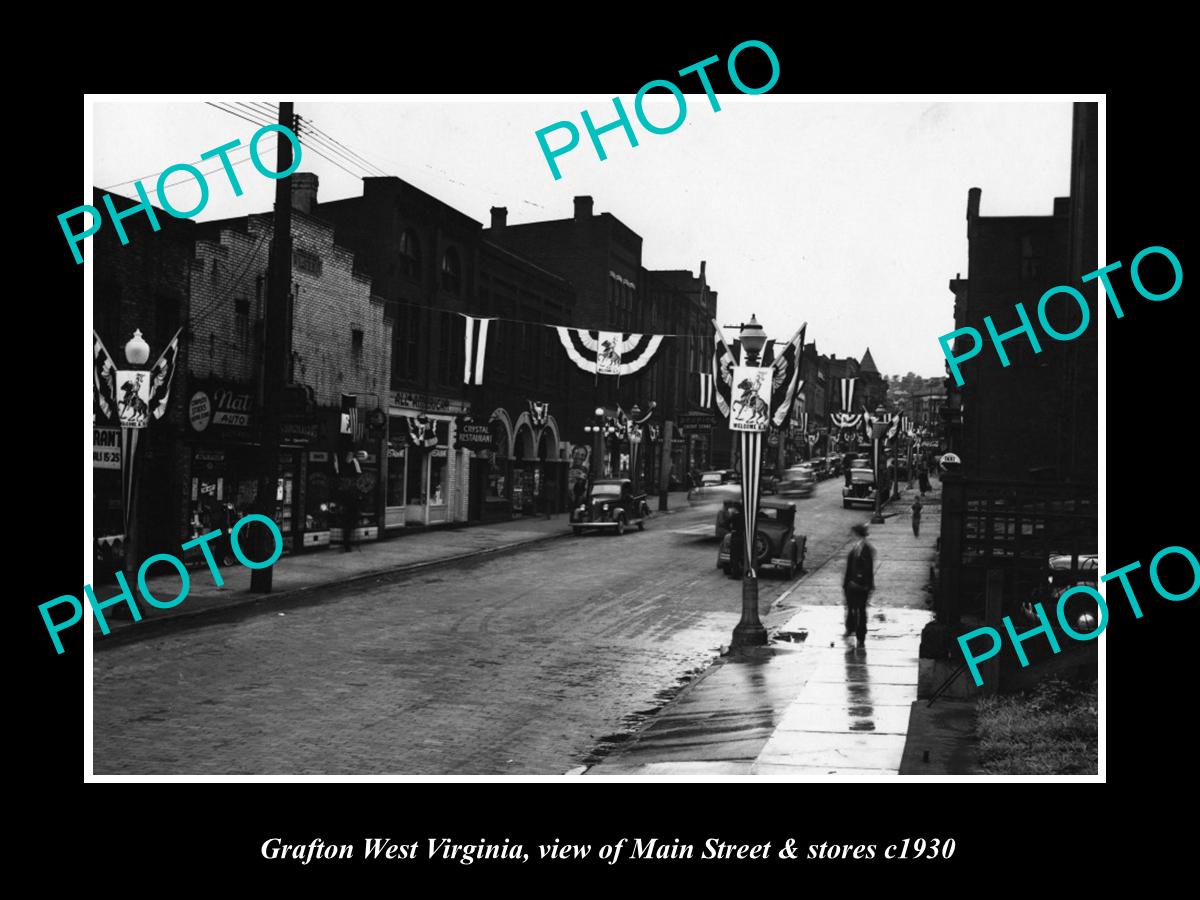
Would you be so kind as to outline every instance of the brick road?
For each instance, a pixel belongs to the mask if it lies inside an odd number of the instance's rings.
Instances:
[[[624,734],[686,678],[710,663],[740,617],[740,586],[715,569],[716,543],[691,533],[714,519],[714,510],[691,510],[651,520],[643,534],[573,536],[519,551],[418,574],[319,592],[321,602],[230,621],[105,649],[98,644],[94,662],[94,756],[96,774],[288,773],[431,774],[559,774],[585,761],[604,739]],[[809,569],[846,545],[848,526],[870,514],[840,509],[840,480],[822,482],[815,498],[798,501],[800,529],[809,534]],[[763,610],[790,584],[782,575],[767,572],[760,583]]]

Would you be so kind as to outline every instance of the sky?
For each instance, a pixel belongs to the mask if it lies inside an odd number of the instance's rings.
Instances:
[[[601,136],[608,158],[599,161],[579,116],[587,108],[598,127],[616,118],[611,96],[482,98],[296,99],[296,112],[319,129],[320,143],[305,147],[299,170],[318,174],[320,201],[359,196],[362,172],[394,174],[487,226],[490,206],[507,206],[509,224],[572,217],[574,196],[591,195],[597,212],[610,212],[643,237],[643,265],[652,269],[697,269],[704,259],[710,286],[719,293],[718,321],[735,325],[755,314],[771,338],[788,339],[803,321],[821,353],[860,358],[867,346],[883,374],[943,375],[943,357],[936,338],[954,329],[950,279],[967,272],[966,205],[968,188],[982,188],[981,215],[1050,215],[1054,197],[1069,194],[1071,104],[1066,102],[814,102],[788,95],[718,95],[719,112],[703,94],[688,95],[684,124],[669,135],[652,135],[633,116],[633,97],[621,97],[640,143],[632,148],[621,128]],[[170,103],[157,96],[149,101],[103,100],[93,106],[93,184],[132,197],[137,177],[153,196],[158,173],[176,163],[197,163],[204,152],[238,138],[246,145],[258,126],[191,97]],[[266,211],[273,203],[274,185],[248,162],[234,166],[245,193],[236,197],[224,174],[208,175],[209,199],[197,222]],[[582,134],[578,147],[556,159],[563,177],[554,180],[534,133],[562,119],[573,122]],[[188,174],[176,173],[167,180],[169,201],[183,211],[195,205],[200,193]],[[644,104],[649,121],[665,126],[679,114],[675,99],[665,94]],[[264,163],[274,169],[273,133],[261,141]],[[333,152],[338,144],[375,168]],[[234,163],[249,158],[244,145],[229,154]],[[249,115],[247,108],[224,96],[221,104]],[[547,137],[554,148],[567,138],[562,130]],[[199,166],[204,171],[220,167],[212,158]],[[241,97],[240,103],[276,103]]]

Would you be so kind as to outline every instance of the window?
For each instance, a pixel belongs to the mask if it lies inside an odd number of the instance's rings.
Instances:
[[[357,328],[353,328],[351,333],[352,339],[352,349],[355,354],[360,356],[362,352],[364,344],[364,333],[362,329]]]
[[[457,250],[452,247],[447,247],[442,259],[442,289],[458,294],[461,289],[461,264]]]
[[[1026,235],[1021,237],[1021,278],[1025,280],[1036,279],[1038,275],[1040,260],[1035,254],[1035,250],[1031,236]]]
[[[320,277],[322,273],[322,263],[321,259],[318,255],[305,250],[297,249],[293,249],[293,264],[296,270],[316,277]]]
[[[392,379],[393,383],[415,380],[417,375],[419,322],[418,316],[419,310],[407,304],[401,303],[395,309],[393,332]]]
[[[420,247],[416,233],[411,229],[407,229],[400,235],[399,257],[399,270],[403,275],[413,278],[419,278],[421,260]]]
[[[249,346],[250,340],[250,326],[249,303],[248,299],[235,299],[235,333],[239,345],[244,348]]]

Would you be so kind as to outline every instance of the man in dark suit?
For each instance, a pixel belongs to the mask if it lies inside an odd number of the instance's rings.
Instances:
[[[871,544],[867,541],[868,529],[865,524],[857,524],[851,528],[858,539],[848,555],[843,585],[846,604],[846,635],[856,634],[859,648],[865,645],[867,622],[866,606],[869,595],[874,589],[875,552]]]

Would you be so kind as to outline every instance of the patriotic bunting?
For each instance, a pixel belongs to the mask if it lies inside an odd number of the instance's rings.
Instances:
[[[528,400],[530,419],[533,427],[540,428],[546,425],[549,413],[549,403],[542,401],[536,401]]]
[[[559,339],[571,360],[583,371],[594,373],[597,377],[601,374],[628,375],[638,371],[646,365],[654,355],[663,339],[662,335],[637,334],[586,330],[555,326]]]
[[[93,349],[94,363],[93,370],[95,397],[104,417],[111,418],[114,414],[116,406],[116,367],[98,335],[93,331]]]
[[[405,417],[411,443],[417,447],[432,448],[437,446],[437,437],[434,422],[424,415],[413,417]]]
[[[464,384],[482,385],[483,381],[484,362],[486,353],[489,324],[493,319],[472,317],[465,314],[461,314],[465,320],[464,365]]]
[[[784,427],[792,408],[793,399],[803,382],[799,377],[800,371],[800,361],[807,324],[804,323],[778,356],[771,363],[774,370],[773,388],[771,398],[774,413],[772,420],[777,427]]]
[[[806,327],[806,322],[776,356],[774,349],[776,341],[768,342],[764,349],[762,366],[771,369],[770,404],[771,414],[768,419],[780,428],[785,424],[791,411],[795,396],[803,382],[799,377],[801,351],[803,346]],[[735,340],[731,348],[725,339],[719,326],[714,319],[714,339],[713,378],[718,406],[723,416],[730,416],[734,379],[734,369],[741,366],[740,342]]]
[[[707,409],[711,407],[713,395],[713,376],[709,373],[697,373],[699,384],[699,404],[702,408]]]
[[[339,433],[350,436],[352,441],[360,441],[363,435],[362,426],[358,415],[357,402],[357,395],[342,394]]]
[[[864,423],[864,414],[860,413],[855,414],[832,412],[830,416],[831,425],[836,428],[841,429],[846,429],[857,428]]]
[[[855,389],[857,378],[844,378],[839,380],[840,382],[842,410],[847,413],[852,412]]]
[[[176,333],[152,368],[150,374],[150,386],[149,413],[155,418],[161,418],[166,411],[172,382],[178,357],[180,329]]]

